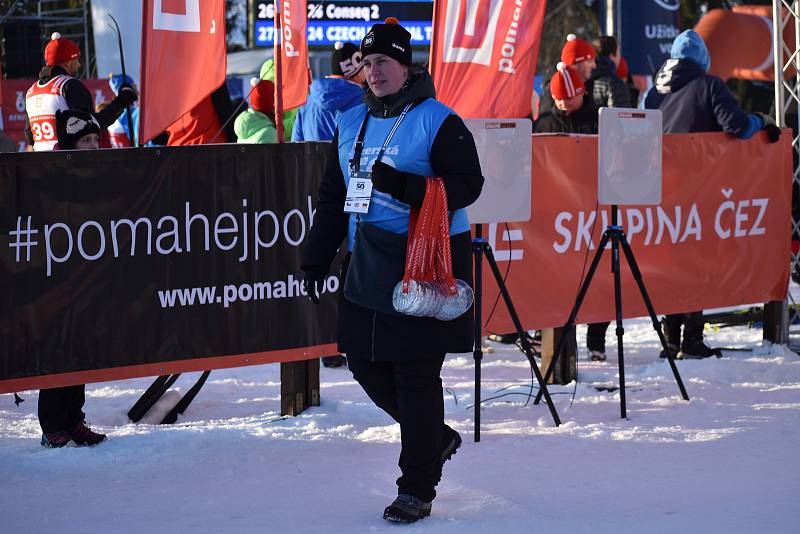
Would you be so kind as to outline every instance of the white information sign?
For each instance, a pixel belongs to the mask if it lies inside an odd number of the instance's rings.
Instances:
[[[645,110],[603,107],[599,112],[598,166],[598,201],[600,205],[658,205],[661,201],[662,162],[662,116],[660,110]]]
[[[473,224],[482,224],[502,222],[523,222],[531,219],[531,137],[532,125],[530,119],[466,119],[465,124],[473,135],[485,181],[482,192],[478,200],[468,208],[469,221]]]

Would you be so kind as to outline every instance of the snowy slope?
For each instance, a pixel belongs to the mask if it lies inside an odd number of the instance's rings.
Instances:
[[[381,518],[382,509],[394,498],[400,428],[370,403],[346,369],[322,369],[322,406],[285,420],[279,417],[279,367],[274,365],[216,371],[187,412],[175,426],[132,425],[124,414],[151,380],[143,379],[90,385],[87,392],[87,419],[111,438],[98,447],[49,450],[39,447],[35,391],[21,393],[26,401],[16,408],[12,395],[0,395],[0,531],[11,533],[65,532],[168,533],[309,532],[406,532],[511,533],[800,532],[800,357],[784,348],[761,345],[761,330],[739,327],[708,333],[711,344],[754,348],[754,352],[727,352],[724,359],[678,362],[691,402],[683,401],[667,364],[657,357],[658,348],[648,320],[626,321],[626,364],[628,420],[619,419],[619,394],[602,389],[617,386],[616,350],[609,331],[609,362],[590,364],[582,353],[575,399],[571,406],[574,385],[551,388],[564,425],[556,429],[545,406],[525,405],[526,395],[514,394],[483,403],[481,443],[472,442],[473,361],[470,355],[450,355],[443,371],[447,421],[464,435],[464,446],[446,468],[431,518],[406,528],[387,524]],[[484,360],[482,397],[528,391],[531,373],[521,353],[495,344]],[[195,377],[185,375],[177,383],[185,392]],[[582,346],[586,329],[578,329]]]

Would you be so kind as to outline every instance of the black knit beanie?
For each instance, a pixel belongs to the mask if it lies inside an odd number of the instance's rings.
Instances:
[[[388,17],[383,24],[374,24],[363,40],[360,47],[363,58],[370,54],[383,54],[392,58],[405,65],[410,66],[412,62],[411,35],[407,30],[400,25],[398,20],[393,17]]]
[[[362,69],[361,57],[361,53],[358,47],[354,43],[349,43],[336,42],[331,57],[331,64],[332,74],[350,78],[356,75]]]
[[[100,126],[94,116],[87,112],[75,110],[58,110],[55,115],[57,136],[59,148],[65,150],[69,150],[74,149],[77,142],[83,136],[93,133],[100,134]]]

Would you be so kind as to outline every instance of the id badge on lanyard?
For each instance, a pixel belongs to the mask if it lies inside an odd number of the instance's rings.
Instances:
[[[350,179],[348,183],[344,208],[344,213],[368,213],[373,185],[370,173],[360,169],[361,154],[363,150],[363,144],[369,115],[368,110],[360,126],[358,135],[353,147],[353,157],[349,163],[349,169]],[[380,162],[385,151],[403,119],[412,107],[412,103],[408,103],[398,117],[387,136],[375,160]]]

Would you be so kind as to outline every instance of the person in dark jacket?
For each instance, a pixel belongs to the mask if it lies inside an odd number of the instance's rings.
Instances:
[[[560,63],[556,66],[558,75],[552,78],[550,86],[551,95],[555,103],[555,108],[541,116],[534,124],[533,133],[557,133],[598,134],[598,108],[595,102],[587,92],[584,84],[578,72],[573,68]],[[605,338],[609,322],[589,323],[586,338],[587,348],[590,360],[595,361],[606,361],[605,344]]]
[[[90,446],[98,444],[106,439],[106,435],[92,431],[84,420],[85,384],[39,390],[37,415],[42,429],[41,445],[50,448],[62,448],[71,442],[78,446]],[[57,140],[54,150],[99,149],[101,126],[92,114],[77,110],[59,110],[55,113]]]
[[[330,141],[333,137],[337,120],[341,113],[361,103],[364,95],[364,73],[361,62],[361,52],[355,44],[337,42],[331,57],[332,75],[315,81],[311,84],[307,102],[298,111],[292,132],[292,141]]]
[[[612,36],[602,36],[594,41],[593,45],[597,53],[596,66],[586,84],[591,91],[591,95],[597,107],[617,107],[628,108],[632,107],[629,90],[625,82],[617,76],[617,69],[619,58],[616,39]]]
[[[662,111],[664,133],[713,132],[721,131],[741,139],[748,139],[761,129],[765,129],[770,142],[777,142],[781,131],[763,115],[745,113],[725,84],[720,78],[706,74],[710,64],[709,52],[702,38],[692,30],[686,30],[677,36],[672,45],[670,57],[658,71],[655,86],[645,97],[645,109],[658,109]],[[668,349],[678,358],[702,358],[721,355],[720,351],[707,346],[703,339],[704,323],[701,310],[689,313],[666,315],[663,324]],[[662,350],[661,357],[667,357],[666,353]],[[681,326],[683,326],[683,338],[681,341]]]
[[[92,114],[95,108],[92,94],[76,77],[80,69],[80,50],[75,43],[55,32],[45,49],[44,55],[46,66],[41,70],[39,79],[26,93],[26,109],[25,132],[27,142],[37,151],[51,150],[56,143],[56,135],[55,112],[61,110],[77,110]],[[93,114],[102,128],[107,128],[121,115],[125,108],[137,100],[137,93],[131,84],[121,84],[118,95],[101,111]]]
[[[592,98],[587,94],[585,85],[577,70],[561,62],[557,65],[556,74],[551,79],[549,90],[555,106],[550,110],[540,115],[533,127],[533,133],[560,133],[583,134],[597,134],[598,128],[598,110]]]
[[[387,521],[411,523],[429,515],[443,465],[462,443],[459,434],[444,423],[443,393],[440,372],[446,353],[472,351],[472,310],[451,321],[401,315],[391,308],[391,291],[403,275],[410,209],[423,205],[427,175],[443,179],[452,220],[450,230],[453,276],[472,284],[471,237],[465,208],[477,199],[484,184],[474,140],[461,118],[437,100],[429,72],[411,62],[411,34],[391,17],[383,24],[374,24],[360,45],[368,88],[364,103],[343,113],[334,134],[328,164],[319,190],[316,217],[301,264],[309,297],[317,301],[315,289],[321,288],[337,250],[345,237],[349,253],[343,266],[344,288],[339,301],[338,348],[346,354],[352,374],[375,404],[401,425],[400,474],[397,499],[383,511]],[[348,186],[358,177],[363,180],[364,171],[371,171],[372,192],[367,214],[345,213],[343,209]],[[359,277],[356,267],[375,270],[383,276]],[[385,248],[370,245],[367,238],[379,241]]]

